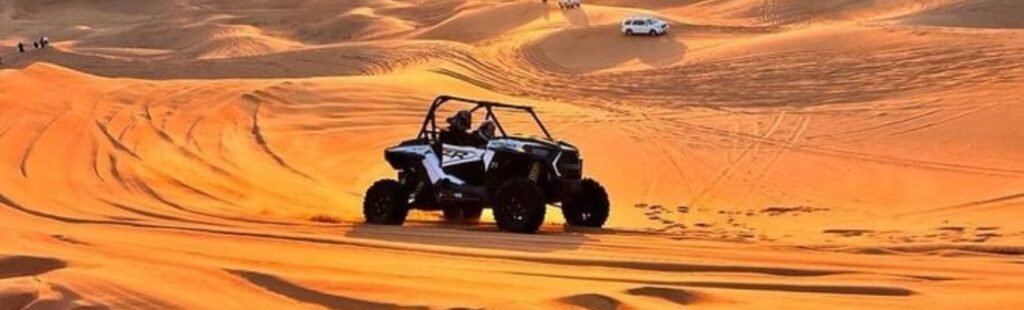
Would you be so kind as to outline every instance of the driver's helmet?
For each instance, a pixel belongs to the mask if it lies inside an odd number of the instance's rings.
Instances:
[[[483,138],[489,140],[494,138],[496,130],[496,125],[494,121],[490,119],[482,121],[477,130],[477,133]]]
[[[464,110],[456,112],[458,113],[448,118],[447,121],[451,130],[456,130],[465,132],[469,130],[471,126],[471,112]]]

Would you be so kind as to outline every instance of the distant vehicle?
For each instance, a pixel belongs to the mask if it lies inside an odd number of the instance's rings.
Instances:
[[[563,9],[579,8],[582,4],[582,0],[559,0],[559,7]]]
[[[367,190],[363,206],[365,219],[369,224],[402,225],[410,209],[442,210],[445,220],[479,220],[483,208],[492,207],[497,226],[502,230],[523,233],[535,233],[544,221],[547,204],[558,204],[568,225],[586,227],[602,227],[609,215],[609,201],[607,192],[596,180],[583,177],[582,158],[579,150],[571,144],[553,138],[535,113],[532,107],[466,99],[441,95],[432,104],[416,137],[386,149],[384,155],[387,162],[398,171],[397,179],[383,179],[376,182]],[[505,114],[517,113],[534,121],[542,136],[507,135],[497,117],[498,112]],[[435,119],[438,109],[448,101],[470,106],[448,119],[449,128],[439,128]],[[485,121],[475,132],[467,133],[474,111],[485,114]]]
[[[667,33],[670,27],[668,23],[659,19],[652,17],[629,17],[623,21],[621,30],[625,35],[646,34],[653,36],[663,35]]]

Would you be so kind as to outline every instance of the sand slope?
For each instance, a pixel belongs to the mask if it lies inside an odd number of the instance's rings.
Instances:
[[[800,308],[1019,308],[1024,229],[1019,222],[1024,199],[1024,111],[1018,99],[1024,86],[1024,40],[1017,1],[982,0],[818,1],[587,1],[581,10],[564,11],[532,1],[441,0],[339,1],[36,1],[0,0],[0,126],[0,309],[135,308],[535,309]],[[614,209],[606,229],[563,228],[559,209],[552,207],[539,235],[499,233],[488,213],[480,224],[442,223],[437,213],[414,211],[404,228],[361,225],[361,196],[372,181],[393,175],[380,150],[414,134],[429,101],[441,93],[536,105],[553,135],[579,145],[586,158],[586,172],[609,189]],[[623,37],[617,23],[629,15],[655,15],[672,22],[673,31],[664,37]],[[9,46],[46,34],[55,47],[17,55]]]

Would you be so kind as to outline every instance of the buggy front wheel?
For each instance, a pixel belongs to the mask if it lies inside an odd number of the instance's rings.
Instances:
[[[571,226],[594,227],[598,228],[603,226],[609,216],[610,206],[608,195],[606,190],[596,181],[590,178],[582,180],[582,188],[579,192],[572,194],[562,202],[562,212],[566,222]]]
[[[502,230],[521,233],[533,233],[537,231],[543,222],[546,210],[546,205],[543,192],[539,186],[526,178],[516,178],[506,182],[498,189],[493,209],[494,216],[498,226]]]

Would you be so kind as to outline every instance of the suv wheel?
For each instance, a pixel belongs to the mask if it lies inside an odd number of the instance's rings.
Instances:
[[[578,192],[569,197],[562,202],[562,210],[563,216],[568,224],[572,226],[595,227],[602,227],[609,216],[609,212],[610,206],[606,190],[596,181],[592,179],[584,179],[582,182],[582,189]]]
[[[634,31],[633,33],[632,29],[627,29],[625,33],[627,36],[631,36],[634,35]]]
[[[650,30],[649,34],[652,36],[658,36],[658,32],[655,30]]]
[[[371,224],[392,225],[401,225],[407,217],[409,211],[407,194],[403,191],[400,183],[394,180],[386,179],[375,182],[366,192],[363,205],[363,212],[366,222]]]
[[[495,219],[499,228],[508,231],[522,233],[533,233],[537,231],[543,222],[546,210],[546,206],[542,190],[539,186],[525,178],[518,178],[507,181],[499,188],[496,197],[493,210]]]

